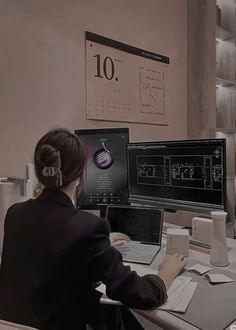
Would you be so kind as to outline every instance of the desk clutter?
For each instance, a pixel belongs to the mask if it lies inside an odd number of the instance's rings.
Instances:
[[[155,309],[144,311],[149,315],[151,319],[156,318],[159,310],[164,310],[197,327],[204,330],[220,330],[224,329],[235,320],[236,312],[236,274],[219,268],[202,263],[200,265],[195,259],[189,259],[186,271],[175,279],[168,290],[168,300],[161,306]],[[148,274],[156,274],[157,271],[138,264],[129,264],[129,266],[141,276]],[[120,304],[120,302],[110,300],[105,294],[106,288],[102,283],[97,289],[104,294],[101,300],[104,303]],[[206,272],[210,280],[205,280]],[[221,284],[210,285],[214,281]]]
[[[189,242],[192,244],[210,248],[210,263],[215,266],[224,267],[229,265],[228,252],[227,248],[225,228],[226,222],[227,212],[221,210],[217,211],[212,211],[211,214],[212,219],[210,219],[199,217],[194,217],[192,220],[192,238]]]
[[[189,259],[187,267],[187,272],[182,275],[186,276],[190,276],[192,280],[198,282],[198,286],[186,311],[184,314],[174,313],[174,315],[191,324],[201,329],[208,330],[220,330],[224,329],[235,320],[236,312],[236,307],[235,303],[236,299],[236,274],[221,268],[212,266],[209,267],[209,264],[199,263],[197,260]],[[211,281],[206,280],[206,274],[208,275],[209,279],[222,282],[220,284],[212,285]],[[189,273],[189,269],[195,269],[195,268],[202,272],[202,276],[193,272]],[[208,268],[207,272],[204,271]]]
[[[200,275],[203,275],[203,278],[207,280],[209,283],[213,284],[217,284],[233,282],[235,281],[231,278],[223,274],[215,273],[207,273],[213,269],[210,267],[199,264],[194,264],[196,265],[187,268],[187,271],[190,272]]]
[[[192,234],[189,239],[190,246],[200,247],[206,250],[201,252],[210,254],[210,263],[215,266],[224,267],[229,265],[228,251],[226,239],[226,218],[228,214],[222,210],[216,211],[210,211],[211,219],[207,218],[199,217],[192,217]]]
[[[190,302],[193,296],[198,284],[197,282],[193,281],[191,277],[178,276],[172,283],[167,291],[168,297],[167,301],[162,305],[151,311],[154,313],[158,310],[172,311],[177,312],[184,313],[187,309]],[[157,271],[137,264],[129,264],[132,270],[134,270],[141,276],[148,274],[157,274]],[[106,296],[106,288],[104,284],[100,284],[97,290],[104,294],[101,299],[101,302],[109,304],[115,304],[119,305],[122,304],[118,301],[114,301],[110,299]]]

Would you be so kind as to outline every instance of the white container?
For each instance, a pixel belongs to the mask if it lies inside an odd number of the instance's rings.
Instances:
[[[211,247],[210,256],[210,263],[215,266],[224,267],[229,265],[228,253],[227,249],[226,240],[225,229],[226,219],[227,213],[223,211],[212,211],[211,214],[213,221],[213,234]]]
[[[187,229],[173,228],[167,228],[167,246],[166,253],[168,254],[172,254],[176,253],[181,254],[185,256],[189,256],[189,232]]]
[[[212,227],[213,221],[214,220],[200,217],[193,217],[192,220],[192,235],[193,239],[209,243],[211,243],[212,239]]]
[[[28,180],[26,183],[26,193],[23,197],[21,194],[20,189],[20,185],[13,182],[8,181],[8,177],[1,177],[0,180],[0,254],[1,256],[4,231],[4,222],[7,211],[9,207],[15,203],[20,202],[22,202],[30,198],[32,198],[33,194],[32,187],[32,182]]]

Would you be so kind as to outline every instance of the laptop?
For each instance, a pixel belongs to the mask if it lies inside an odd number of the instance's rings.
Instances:
[[[131,241],[119,247],[115,248],[121,252],[124,261],[145,264],[149,265],[161,249],[161,245],[163,222],[163,216],[164,210],[153,207],[117,205],[115,206],[107,206],[106,213],[106,219],[109,221],[112,232],[120,232],[129,236]]]

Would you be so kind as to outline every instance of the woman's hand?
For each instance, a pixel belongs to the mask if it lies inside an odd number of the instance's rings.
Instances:
[[[164,282],[166,286],[166,288],[168,288],[177,275],[181,272],[182,269],[186,266],[187,262],[183,255],[179,254],[175,254],[171,255],[166,255],[166,256],[162,262],[159,267],[159,271],[158,275]]]
[[[116,247],[123,245],[128,242],[130,241],[130,239],[127,235],[117,232],[111,232],[109,237],[111,244],[111,246]]]

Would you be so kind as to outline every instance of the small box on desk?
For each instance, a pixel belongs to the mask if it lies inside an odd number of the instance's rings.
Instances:
[[[167,231],[167,254],[175,254],[173,253],[183,254],[184,256],[188,256],[189,254],[189,231],[186,229],[172,228],[168,228]]]
[[[192,219],[192,236],[194,240],[197,240],[209,243],[211,243],[212,239],[212,224],[213,220],[211,219],[204,218],[200,217],[195,217],[193,218]]]

